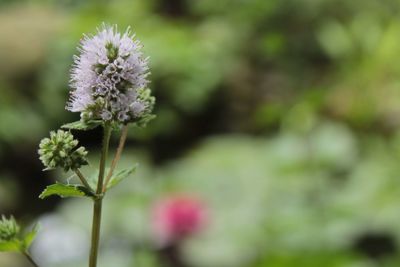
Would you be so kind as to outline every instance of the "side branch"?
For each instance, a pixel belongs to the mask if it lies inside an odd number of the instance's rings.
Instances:
[[[89,185],[87,181],[83,175],[80,171],[79,169],[75,169],[74,171],[75,173],[78,177],[82,183],[86,188],[92,192],[93,192],[93,190],[90,185]]]
[[[128,126],[126,125],[124,125],[119,142],[119,144],[116,153],[114,157],[110,168],[104,183],[102,191],[103,193],[107,190],[107,186],[111,178],[117,164],[121,156],[125,143],[127,136],[128,130]]]

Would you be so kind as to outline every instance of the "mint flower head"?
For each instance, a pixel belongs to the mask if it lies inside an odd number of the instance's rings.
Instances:
[[[3,214],[2,217],[0,221],[0,241],[10,241],[16,238],[20,231],[20,228],[13,217],[11,216],[8,220]]]
[[[60,167],[67,171],[71,169],[74,170],[79,169],[81,166],[89,164],[86,158],[87,153],[88,153],[84,147],[77,148],[78,142],[71,133],[61,130],[56,131],[58,132],[50,131],[50,138],[44,138],[40,143],[38,152],[40,156],[40,159],[48,171],[57,167]]]
[[[126,124],[130,122],[139,122],[151,113],[154,103],[154,99],[147,88],[148,82],[147,77],[149,74],[148,59],[143,56],[141,43],[135,39],[129,28],[122,34],[118,32],[116,26],[111,26],[103,25],[94,36],[84,36],[79,49],[80,55],[74,57],[74,64],[72,68],[70,85],[72,89],[69,101],[67,105],[67,109],[73,112],[81,112],[81,117],[85,120],[99,120],[116,122]]]

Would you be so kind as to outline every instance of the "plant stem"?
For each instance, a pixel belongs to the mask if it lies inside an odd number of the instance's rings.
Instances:
[[[91,247],[89,263],[89,267],[96,267],[97,265],[98,250],[99,246],[100,236],[101,218],[102,212],[102,199],[96,199],[94,202],[93,217],[92,232]]]
[[[128,127],[127,125],[124,125],[119,142],[119,144],[116,153],[114,157],[109,171],[105,180],[105,181],[102,192],[104,193],[107,189],[107,186],[111,178],[113,173],[122,153],[125,143],[127,137]]]
[[[25,251],[21,253],[23,253],[23,254],[33,266],[38,267],[40,266],[35,262],[27,251]]]
[[[94,201],[93,217],[92,232],[91,247],[89,263],[89,267],[97,267],[97,260],[100,237],[101,216],[102,212],[102,192],[104,176],[107,156],[108,152],[109,144],[111,133],[111,128],[109,124],[104,124],[104,130],[102,146],[102,152],[100,162],[98,181],[96,193],[97,197]]]
[[[88,190],[92,192],[93,190],[90,185],[89,185],[87,181],[83,175],[80,171],[79,169],[76,169],[74,170],[76,174],[79,178],[82,183]]]

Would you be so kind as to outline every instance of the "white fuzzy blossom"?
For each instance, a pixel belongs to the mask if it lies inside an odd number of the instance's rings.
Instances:
[[[74,62],[71,73],[71,80],[70,85],[72,89],[70,99],[67,105],[67,109],[73,112],[81,112],[82,117],[88,119],[98,119],[106,121],[113,121],[125,123],[138,121],[145,116],[151,113],[154,103],[154,99],[147,88],[148,82],[147,77],[149,74],[148,59],[143,56],[141,43],[135,39],[135,35],[131,33],[129,28],[122,34],[118,32],[116,26],[109,26],[103,25],[94,36],[84,36],[79,47],[80,56],[74,56]]]

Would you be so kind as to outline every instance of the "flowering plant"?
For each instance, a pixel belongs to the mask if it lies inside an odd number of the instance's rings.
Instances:
[[[46,171],[59,168],[66,172],[73,171],[81,183],[73,184],[65,182],[58,182],[47,187],[39,197],[43,199],[55,195],[62,197],[86,197],[92,199],[94,204],[93,213],[92,232],[89,267],[96,267],[100,235],[102,207],[102,202],[107,191],[131,174],[135,170],[135,166],[129,169],[113,173],[120,158],[126,139],[129,125],[144,127],[154,116],[152,112],[155,100],[147,86],[149,82],[147,78],[149,74],[148,59],[144,57],[141,50],[142,46],[128,28],[123,34],[119,33],[116,26],[108,26],[103,24],[98,30],[97,34],[92,36],[84,36],[79,47],[79,55],[74,57],[74,62],[71,73],[71,94],[66,109],[73,112],[80,112],[80,120],[76,122],[65,124],[59,130],[50,132],[50,137],[43,139],[40,143],[38,153]],[[21,235],[20,228],[12,216],[9,220],[3,216],[0,222],[0,251],[17,251],[22,253],[34,266],[38,266],[29,254],[29,247],[36,235],[36,227],[25,235]],[[90,164],[87,158],[88,152],[85,147],[80,146],[70,131],[75,130],[89,130],[97,127],[103,127],[103,139],[98,172],[95,179],[89,180],[81,170],[82,166]],[[110,138],[113,131],[121,131],[118,149],[106,173],[106,169]]]

